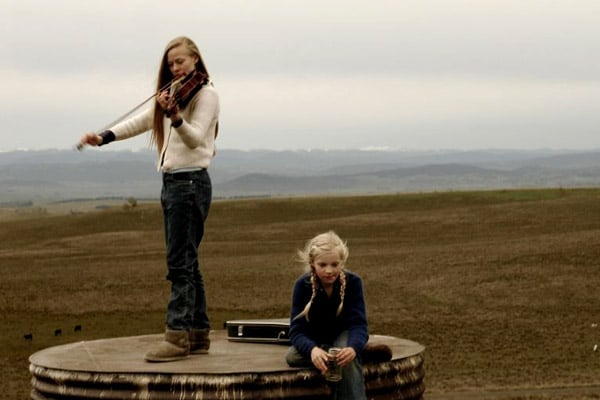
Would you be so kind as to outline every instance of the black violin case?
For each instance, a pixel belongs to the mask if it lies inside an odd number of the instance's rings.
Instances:
[[[227,339],[231,341],[244,342],[267,343],[289,344],[289,330],[290,322],[289,318],[281,318],[277,319],[257,319],[235,320],[229,320],[224,323],[227,334]]]

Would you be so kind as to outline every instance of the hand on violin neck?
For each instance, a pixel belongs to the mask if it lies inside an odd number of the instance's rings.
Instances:
[[[165,109],[164,111],[166,116],[172,120],[174,122],[180,119],[181,119],[181,117],[179,113],[179,108],[176,102],[172,104],[170,102]]]
[[[163,109],[166,116],[174,121],[180,119],[179,113],[179,109],[178,105],[176,101],[171,101],[175,99],[166,90],[159,93],[157,97],[157,101],[162,109]]]
[[[165,90],[165,91],[160,92],[156,98],[157,101],[163,110],[167,110],[169,103],[170,95],[169,97],[169,92]]]

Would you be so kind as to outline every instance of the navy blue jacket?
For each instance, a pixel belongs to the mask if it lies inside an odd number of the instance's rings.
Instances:
[[[293,345],[303,356],[310,358],[310,353],[313,347],[325,345],[331,346],[342,331],[348,330],[348,346],[353,348],[358,356],[368,340],[368,329],[362,281],[358,275],[345,269],[346,279],[346,286],[343,310],[340,315],[336,316],[337,309],[341,300],[339,292],[340,284],[339,278],[334,284],[333,295],[329,298],[317,279],[318,291],[309,312],[309,322],[304,316],[294,320],[296,316],[300,314],[310,299],[312,292],[309,273],[303,275],[295,282],[292,299],[290,330],[290,338]]]

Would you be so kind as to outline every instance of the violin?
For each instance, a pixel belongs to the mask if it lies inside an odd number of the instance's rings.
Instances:
[[[176,105],[180,108],[184,108],[198,91],[208,82],[208,78],[206,74],[195,70],[184,77],[172,83],[169,89],[169,102],[165,111],[166,116],[169,117]]]
[[[168,117],[175,107],[184,108],[198,91],[208,82],[208,76],[201,72],[194,70],[185,76],[177,80],[172,81],[168,83],[155,93],[133,108],[115,120],[97,131],[97,135],[105,131],[123,120],[160,94],[163,90],[169,90],[169,102],[164,114]],[[74,148],[80,152],[85,147],[85,143],[77,143]]]

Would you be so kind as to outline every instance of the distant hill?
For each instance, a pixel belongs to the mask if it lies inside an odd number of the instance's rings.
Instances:
[[[442,151],[373,151],[351,150],[252,151],[220,150],[210,169],[215,197],[275,196],[283,195],[344,194],[512,188],[579,187],[600,185],[600,151],[514,150]],[[81,153],[68,150],[24,151],[0,153],[0,204],[19,202],[59,201],[77,198],[134,197],[138,198],[157,199],[160,191],[160,175],[156,170],[156,153],[150,150],[135,152],[100,149],[87,149]]]

